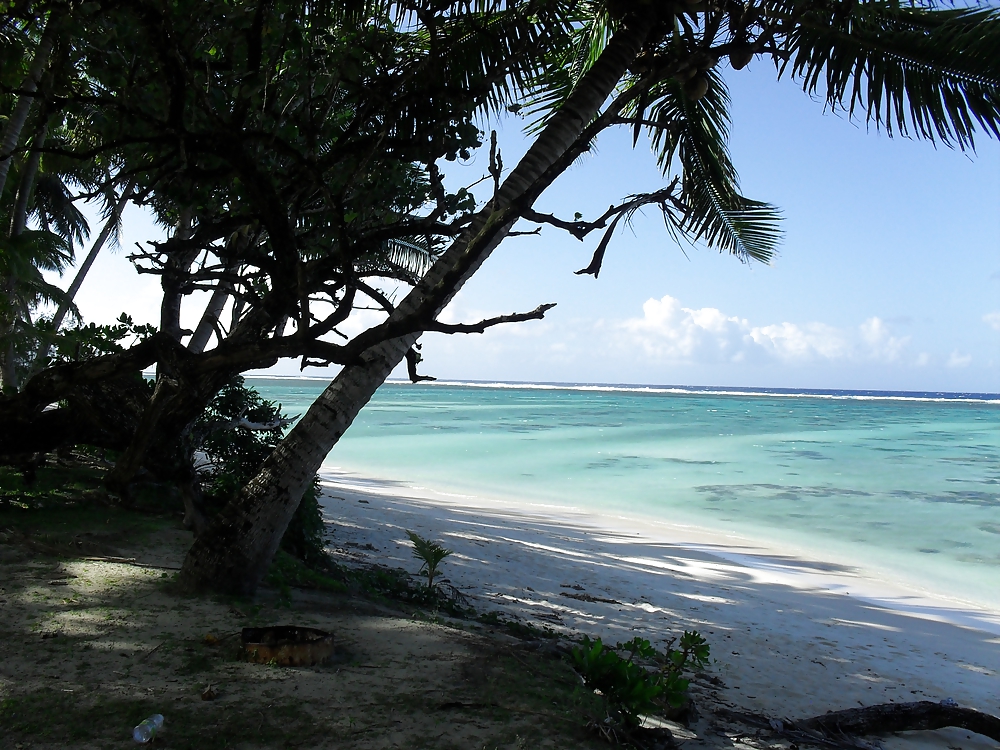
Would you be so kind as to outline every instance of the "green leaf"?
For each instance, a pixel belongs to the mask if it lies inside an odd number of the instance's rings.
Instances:
[[[1000,138],[1000,8],[938,8],[916,5],[906,6],[889,0],[832,3],[823,10],[806,11],[786,39],[791,58],[778,69],[800,81],[806,93],[823,95],[830,108],[863,113],[867,122],[891,135],[913,136],[964,149],[975,148],[974,133],[980,128]]]

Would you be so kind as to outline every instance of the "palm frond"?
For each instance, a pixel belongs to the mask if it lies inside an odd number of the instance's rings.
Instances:
[[[440,253],[439,249],[424,238],[412,237],[407,239],[394,239],[386,241],[376,252],[369,253],[356,261],[355,266],[357,272],[363,275],[373,275],[399,279],[414,284],[426,273],[437,259]]]
[[[438,114],[441,106],[455,106],[445,99],[430,102],[432,110],[427,110],[428,91],[459,90],[467,92],[473,108],[486,117],[495,114],[521,99],[542,72],[551,56],[564,46],[566,36],[571,32],[568,9],[572,0],[548,0],[537,4],[511,3],[500,9],[488,3],[461,3],[461,9],[431,30],[423,28],[401,36],[396,40],[415,64],[409,68],[405,79],[413,94],[412,106],[398,114],[399,125],[404,126],[413,118],[412,114],[428,111]]]
[[[904,6],[892,0],[833,3],[824,11],[812,10],[801,17],[784,41],[791,57],[778,70],[800,81],[808,94],[822,93],[831,108],[844,110],[851,114],[862,111],[867,121],[890,135],[910,135],[963,149],[974,148],[974,132],[980,127],[1000,139],[1000,11],[996,8],[950,9]]]
[[[42,302],[60,303],[66,299],[64,291],[45,280],[42,271],[62,272],[73,261],[69,243],[63,238],[46,230],[27,230],[15,237],[0,239],[0,272],[10,286],[10,293],[0,298],[0,306],[11,308],[1,314],[13,317],[12,311],[23,307],[31,308]]]
[[[61,272],[71,264],[73,259],[71,246],[67,239],[53,232],[44,230],[25,230],[19,236],[0,239],[0,270],[6,276],[15,280],[25,275],[26,269],[32,268],[47,271]]]
[[[84,243],[89,236],[89,225],[81,211],[75,205],[69,190],[59,174],[50,172],[41,172],[37,178],[32,203],[32,212],[41,226],[52,229],[55,233],[69,242]]]
[[[579,82],[596,61],[612,37],[615,23],[601,3],[583,2],[571,18],[574,25],[568,44],[557,49],[546,65],[542,74],[531,81],[531,94],[526,106],[525,116],[528,120],[526,132],[534,135],[542,130],[561,105],[572,94]]]
[[[425,239],[410,238],[410,240],[396,239],[386,242],[383,251],[386,261],[419,277],[423,276],[430,268],[438,257],[439,252],[429,245]]]
[[[460,18],[454,22],[454,28],[449,29],[453,38],[445,55],[449,69],[470,89],[482,87],[481,101],[487,112],[496,113],[514,101],[524,86],[525,78],[535,73],[537,61],[530,55],[517,55],[516,49],[533,48],[542,43],[537,27],[518,13],[506,11],[481,19]],[[496,76],[495,72],[509,67],[511,74]],[[495,76],[495,84],[491,85],[486,81]],[[482,77],[482,83],[474,79]]]
[[[680,199],[674,202],[675,211],[664,211],[664,219],[683,237],[692,242],[700,242],[746,260],[770,261],[781,238],[780,213],[774,206],[742,196],[738,176],[728,150],[729,120],[729,96],[723,78],[712,69],[700,74],[707,77],[708,86],[704,95],[695,102],[685,93],[683,85],[673,78],[665,80],[651,91],[648,115],[643,111],[633,110],[630,115],[653,123],[649,128],[653,150],[657,151],[658,163],[664,175],[680,173],[681,181]]]

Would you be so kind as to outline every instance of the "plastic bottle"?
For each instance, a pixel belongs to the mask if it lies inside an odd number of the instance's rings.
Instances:
[[[137,743],[144,744],[151,741],[162,727],[164,722],[164,717],[159,714],[155,714],[146,719],[134,728],[133,733],[133,738]]]

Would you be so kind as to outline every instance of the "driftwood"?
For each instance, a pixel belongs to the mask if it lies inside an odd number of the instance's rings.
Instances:
[[[928,701],[897,704],[892,703],[834,712],[796,723],[796,728],[827,733],[865,735],[914,730],[933,730],[949,727],[956,727],[968,730],[1000,742],[1000,718],[973,709],[961,707],[952,701],[934,702]]]
[[[792,741],[829,747],[871,748],[870,744],[857,738],[903,731],[932,730],[953,727],[964,729],[1000,742],[1000,718],[972,709],[962,707],[950,699],[940,702],[924,701],[905,703],[890,703],[833,712],[798,721],[772,719],[763,715],[723,710],[716,712],[722,717],[770,730]]]

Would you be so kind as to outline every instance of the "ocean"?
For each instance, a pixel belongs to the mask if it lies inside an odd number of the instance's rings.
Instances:
[[[900,393],[661,387],[448,383],[416,384],[384,384],[325,462],[330,469],[458,496],[535,504],[693,527],[758,542],[773,550],[854,568],[873,580],[893,581],[936,599],[1000,612],[1000,395],[985,394]],[[303,413],[326,381],[253,377],[249,383],[292,415]]]

